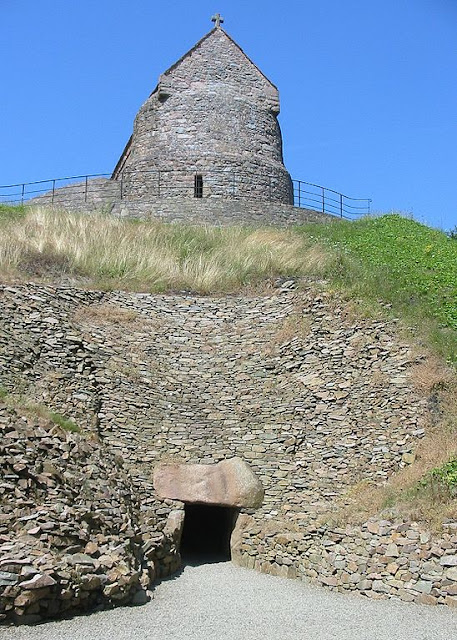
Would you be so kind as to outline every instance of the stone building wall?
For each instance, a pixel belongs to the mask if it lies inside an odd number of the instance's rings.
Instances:
[[[232,200],[228,199],[164,198],[149,196],[144,200],[133,200],[121,195],[121,186],[119,181],[99,179],[88,183],[87,192],[85,182],[73,184],[56,190],[54,194],[50,192],[27,202],[31,205],[61,207],[67,210],[84,213],[103,212],[122,217],[157,220],[166,222],[221,226],[239,225],[276,226],[284,227],[312,222],[328,222],[337,221],[338,217],[312,210],[275,202],[257,201],[237,199]]]
[[[194,196],[194,174],[200,174],[203,180],[203,197],[246,198],[275,201],[289,204],[293,203],[292,182],[283,164],[281,134],[277,116],[279,112],[279,95],[276,88],[247,57],[235,42],[221,28],[216,27],[203,38],[184,56],[161,76],[157,87],[143,105],[135,119],[133,134],[113,174],[115,180],[123,176],[126,194],[129,198],[144,199],[157,194],[157,180],[151,180],[150,170],[159,170],[161,174],[160,194],[162,198]]]
[[[84,211],[102,208],[137,215],[139,211],[169,220],[213,221],[208,202],[214,203],[214,224],[221,224],[261,222],[265,224],[287,224],[310,216],[292,211],[294,199],[292,180],[283,163],[281,132],[277,117],[280,111],[278,90],[220,27],[216,27],[160,77],[157,87],[142,106],[135,119],[133,133],[110,179],[98,178],[64,186],[31,200],[31,204],[51,204]],[[258,209],[259,203],[288,205],[291,210]],[[202,182],[196,194],[196,177]],[[189,215],[179,214],[183,206]],[[248,205],[252,203],[253,215]]]
[[[110,210],[115,202],[122,198],[121,187],[121,183],[105,178],[96,178],[82,181],[74,182],[56,188],[52,191],[48,191],[25,202],[25,204],[32,206],[54,206],[64,208],[73,211],[79,211]]]
[[[151,202],[117,201],[111,209],[112,214],[124,217],[159,220],[163,222],[172,222],[221,226],[239,225],[274,226],[284,227],[317,222],[325,222],[329,223],[338,221],[337,217],[312,210],[279,203],[245,200],[223,200],[175,199]]]
[[[342,302],[312,282],[296,288],[291,281],[262,296],[207,297],[88,291],[31,285],[2,287],[0,295],[0,384],[61,413],[101,439],[105,447],[122,458],[141,506],[143,532],[165,532],[170,513],[184,505],[156,498],[151,475],[158,462],[211,463],[237,455],[247,461],[261,480],[266,492],[262,508],[243,512],[234,531],[232,549],[235,562],[264,571],[306,579],[343,590],[356,590],[372,597],[394,596],[421,602],[454,604],[457,587],[455,570],[457,539],[451,522],[448,535],[432,536],[413,523],[375,520],[361,527],[334,529],[320,524],[338,502],[343,504],[351,487],[360,482],[381,483],[409,462],[427,427],[427,399],[416,392],[409,378],[411,367],[420,360],[399,336],[395,322],[355,318]],[[170,553],[157,562],[157,570],[165,574],[177,559]]]

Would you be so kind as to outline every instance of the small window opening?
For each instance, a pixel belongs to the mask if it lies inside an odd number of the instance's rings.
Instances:
[[[196,174],[194,178],[194,197],[197,198],[202,198],[203,196],[203,176],[199,174]]]

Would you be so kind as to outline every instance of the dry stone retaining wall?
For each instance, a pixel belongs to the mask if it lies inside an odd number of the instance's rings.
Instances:
[[[457,608],[457,523],[453,522],[444,526],[444,533],[440,536],[433,536],[417,523],[411,522],[372,519],[361,526],[348,526],[344,528],[332,528],[325,525],[315,529],[286,529],[283,523],[272,522],[262,529],[253,518],[242,516],[234,535],[232,558],[236,564],[278,576],[303,579],[342,592],[357,592],[374,599],[393,597],[409,602],[434,605],[442,603]]]
[[[452,527],[447,537],[424,539],[425,532],[410,523],[376,523],[340,530],[318,527],[322,516],[358,481],[382,482],[412,458],[418,441],[424,436],[427,422],[427,398],[418,396],[409,379],[410,368],[419,360],[399,337],[395,323],[354,317],[342,302],[312,283],[297,289],[291,281],[274,289],[270,295],[211,297],[84,291],[67,287],[3,286],[0,291],[0,373],[2,386],[63,414],[100,439],[108,450],[120,456],[130,476],[132,491],[138,499],[143,554],[150,550],[159,575],[166,575],[179,561],[171,521],[183,504],[156,498],[152,481],[153,468],[160,462],[212,463],[238,455],[249,463],[265,487],[265,500],[260,510],[244,510],[235,533],[233,553],[237,562],[283,575],[307,577],[336,588],[358,590],[373,597],[392,595],[420,601],[454,603],[456,579],[450,564],[457,545]],[[170,542],[160,559],[155,556],[159,538]],[[386,546],[395,542],[399,556],[390,556]],[[414,549],[403,542],[411,538]]]
[[[157,577],[175,570],[179,565],[179,557],[172,538],[141,524],[139,504],[128,475],[120,462],[104,445],[95,439],[64,431],[31,407],[15,408],[0,404],[0,505],[0,621],[12,621],[18,624],[33,623],[59,615],[130,602],[145,602],[148,598],[148,589]]]
[[[314,222],[333,222],[339,219],[334,216],[286,204],[238,199],[201,199],[177,197],[170,199],[149,196],[146,200],[133,200],[120,197],[120,183],[105,179],[97,179],[88,183],[87,192],[85,183],[79,183],[56,189],[55,193],[50,192],[28,202],[28,204],[35,205],[62,207],[67,210],[85,213],[101,211],[120,217],[158,220],[165,222],[212,225],[217,226],[244,225],[278,226],[283,227]]]
[[[279,512],[303,523],[325,510],[355,482],[364,478],[380,482],[405,463],[401,460],[424,434],[423,423],[425,401],[412,391],[405,372],[414,360],[407,345],[394,340],[394,328],[380,322],[367,322],[365,326],[344,319],[344,310],[333,305],[330,298],[310,288],[302,293],[286,290],[268,297],[197,298],[190,296],[161,296],[109,294],[105,304],[128,309],[142,319],[126,331],[122,326],[108,333],[93,329],[90,319],[80,325],[98,348],[105,397],[100,415],[99,429],[105,441],[122,453],[136,471],[146,475],[148,466],[163,457],[193,463],[210,463],[237,455],[248,461],[264,483],[266,491],[262,514],[274,516]],[[123,376],[119,375],[120,364],[127,368]],[[134,394],[129,376],[135,379]]]
[[[24,392],[94,431],[114,450],[124,457],[143,496],[143,506],[154,501],[150,470],[160,459],[169,458],[179,462],[208,463],[235,456],[245,458],[259,476],[267,489],[261,514],[275,516],[279,513],[299,522],[312,521],[358,480],[382,481],[404,464],[403,458],[422,436],[427,401],[412,390],[406,371],[414,361],[409,348],[395,337],[395,326],[376,321],[355,322],[329,296],[309,287],[299,292],[284,288],[269,296],[212,298],[120,293],[86,292],[62,288],[5,287],[3,291],[3,353],[1,374],[4,386],[22,384]]]

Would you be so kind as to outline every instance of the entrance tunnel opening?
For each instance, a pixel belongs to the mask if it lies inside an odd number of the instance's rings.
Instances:
[[[203,504],[186,504],[184,523],[181,541],[181,555],[184,561],[191,562],[219,562],[231,559],[230,546],[230,539],[235,523],[238,509],[230,507],[215,506]]]

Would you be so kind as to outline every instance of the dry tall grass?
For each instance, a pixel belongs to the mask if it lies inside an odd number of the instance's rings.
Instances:
[[[271,228],[237,228],[194,227],[186,225],[173,225],[150,221],[129,221],[103,215],[85,215],[35,208],[28,211],[23,218],[6,220],[0,227],[0,275],[4,278],[22,278],[48,280],[64,276],[89,280],[90,285],[107,288],[117,287],[138,290],[158,291],[169,290],[191,290],[203,293],[235,290],[247,284],[278,276],[294,276],[321,273],[328,265],[330,259],[328,251],[321,250],[319,246],[290,231]]]
[[[394,513],[410,519],[426,522],[433,528],[438,530],[444,520],[457,518],[457,501],[446,495],[437,496],[432,493],[427,486],[422,487],[420,483],[428,473],[457,457],[457,383],[454,372],[431,353],[422,363],[411,368],[410,379],[416,389],[432,400],[436,408],[430,415],[430,423],[427,428],[426,435],[418,444],[414,452],[415,461],[391,476],[384,486],[376,486],[363,482],[353,487],[343,499],[343,503],[332,516],[338,523],[361,522],[385,509]]]

